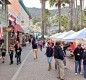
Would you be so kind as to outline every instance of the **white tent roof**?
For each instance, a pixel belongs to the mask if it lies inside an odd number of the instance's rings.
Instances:
[[[46,35],[44,35],[44,38],[48,38],[48,36]],[[40,38],[43,36],[41,35],[39,36],[37,37]]]
[[[86,28],[83,29],[77,32],[70,36],[65,37],[64,39],[67,40],[77,40],[81,39],[86,40]]]
[[[67,33],[68,32],[64,32],[60,35],[55,37],[55,39],[62,39]]]
[[[49,37],[54,38],[57,36],[61,35],[63,33],[57,33],[55,34]]]

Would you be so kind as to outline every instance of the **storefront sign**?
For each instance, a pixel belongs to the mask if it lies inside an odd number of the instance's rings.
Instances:
[[[12,28],[10,27],[6,27],[2,29],[7,32],[13,31],[12,30]]]
[[[5,13],[1,12],[0,13],[0,23],[2,26],[3,27],[9,26],[8,25],[7,15]]]

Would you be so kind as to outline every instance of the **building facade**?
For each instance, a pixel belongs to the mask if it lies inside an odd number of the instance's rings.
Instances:
[[[31,15],[30,14],[26,8],[22,0],[9,0],[11,3],[12,4],[8,6],[9,12],[9,14],[12,14],[16,19],[16,23],[17,23],[24,29],[29,29],[27,28],[31,27],[32,23]],[[15,7],[15,5],[16,5],[16,6]]]
[[[9,24],[8,21],[8,5],[10,5],[10,4],[9,0],[0,0],[0,33],[1,31],[0,35],[2,35],[3,42],[2,40],[3,43],[0,47],[3,46],[7,47],[6,48],[7,54],[8,52],[8,33],[6,29],[7,29]]]
[[[24,31],[24,33],[29,33],[29,27],[31,27],[32,23],[31,15],[30,15],[25,6],[22,0],[9,0],[11,3],[12,4],[8,6],[9,14],[10,15],[14,16],[12,18],[14,17],[16,19],[13,21],[10,19],[13,24],[11,24],[15,27],[14,23],[15,25],[15,23],[19,25],[20,27],[21,25],[21,27]],[[19,30],[17,34],[19,34],[16,36],[20,35],[19,36],[20,43],[22,43],[22,34],[20,30],[19,29],[17,30]],[[16,27],[18,28],[18,26]],[[16,5],[16,6],[15,7],[15,5]]]

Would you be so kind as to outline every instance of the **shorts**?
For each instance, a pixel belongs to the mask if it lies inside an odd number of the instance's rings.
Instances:
[[[66,57],[64,57],[63,61],[66,61]]]
[[[48,64],[49,63],[52,61],[52,57],[47,57]]]
[[[6,53],[2,53],[2,57],[5,57]]]

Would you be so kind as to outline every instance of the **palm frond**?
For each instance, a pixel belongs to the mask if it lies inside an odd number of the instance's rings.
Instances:
[[[49,0],[50,7],[55,5],[56,1],[57,0]]]

